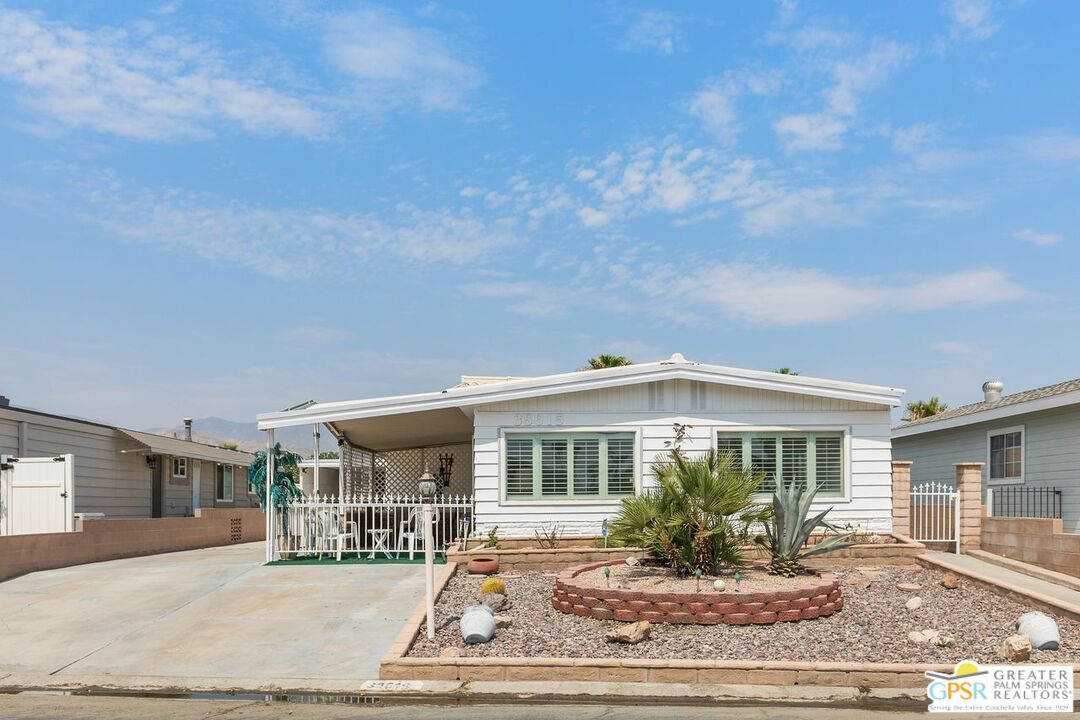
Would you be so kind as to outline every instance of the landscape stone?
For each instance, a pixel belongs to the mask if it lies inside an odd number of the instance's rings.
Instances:
[[[651,632],[651,623],[648,621],[639,621],[630,624],[621,626],[608,633],[606,637],[607,642],[614,642],[635,645],[647,639]]]
[[[480,596],[480,602],[490,608],[495,612],[499,612],[510,608],[511,604],[505,595],[497,593],[482,593]]]
[[[511,616],[507,615],[494,615],[495,627],[498,629],[502,629],[511,627],[513,621]]]
[[[938,635],[929,639],[929,644],[940,647],[952,647],[956,644],[956,639],[950,636]]]
[[[946,573],[942,578],[940,582],[941,586],[947,589],[954,589],[958,588],[959,582],[957,576],[951,573]]]
[[[1025,662],[1030,660],[1032,648],[1029,638],[1025,635],[1016,634],[1006,638],[1001,646],[1000,653],[1005,659],[1011,662]]]
[[[925,642],[929,639],[922,631],[912,631],[908,633],[907,638],[909,643],[914,644],[921,644]]]
[[[723,592],[726,588],[726,584],[724,580],[720,579],[716,579],[713,584],[714,589],[719,592]]]
[[[913,583],[903,582],[896,585],[897,589],[906,592],[917,592],[921,590],[921,585]]]
[[[921,607],[922,603],[922,599],[917,596],[911,598],[905,603],[905,607],[909,610],[915,610]]]
[[[856,587],[863,590],[867,589],[871,586],[873,581],[870,577],[860,574],[852,577],[847,580],[847,584],[853,587]]]
[[[638,559],[634,556],[630,555],[625,560],[625,565],[632,567],[638,565],[639,563]]]
[[[463,654],[460,648],[455,646],[448,646],[450,647],[443,648],[440,652],[440,657],[444,657],[448,658],[459,657]]]

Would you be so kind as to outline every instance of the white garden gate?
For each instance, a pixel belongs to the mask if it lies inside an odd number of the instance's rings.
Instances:
[[[919,542],[948,542],[955,543],[955,551],[959,553],[960,510],[957,491],[953,487],[944,483],[928,482],[911,487],[909,508],[912,538]]]
[[[62,532],[74,531],[74,455],[67,454],[53,457],[26,457],[20,458],[5,456],[0,464],[0,536],[9,535]]]

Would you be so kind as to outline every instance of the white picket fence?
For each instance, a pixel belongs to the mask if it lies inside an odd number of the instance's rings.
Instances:
[[[959,553],[960,510],[957,492],[953,487],[944,483],[927,482],[911,487],[909,509],[912,536],[915,541],[952,542],[956,544],[956,552]]]
[[[421,499],[419,495],[387,495],[383,496],[347,496],[340,500],[333,496],[314,496],[302,498],[275,513],[275,545],[279,558],[288,559],[303,556],[332,554],[338,557],[345,553],[357,553],[371,557],[406,557],[423,553],[424,545]],[[448,545],[471,534],[473,529],[473,497],[461,495],[446,495],[433,498],[433,527],[434,551],[444,553]]]

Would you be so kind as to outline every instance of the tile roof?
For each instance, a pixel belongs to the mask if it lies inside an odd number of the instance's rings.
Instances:
[[[992,402],[979,402],[965,405],[945,411],[929,417],[909,422],[904,422],[893,429],[899,429],[927,425],[951,419],[970,415],[984,411],[1006,407],[1076,391],[1080,391],[1080,378],[1003,396],[1000,400]]]

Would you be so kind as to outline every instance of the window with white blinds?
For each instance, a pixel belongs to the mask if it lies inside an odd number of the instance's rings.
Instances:
[[[507,435],[505,466],[505,497],[509,500],[577,499],[582,500],[616,498],[634,494],[636,486],[634,454],[635,441],[632,433],[590,433],[516,434]]]
[[[818,432],[814,433],[718,433],[716,450],[731,454],[737,462],[749,465],[755,473],[765,474],[765,478],[759,487],[759,493],[772,494],[777,488],[777,476],[786,484],[796,483],[805,488],[818,488],[818,496],[842,497],[844,492],[844,479],[843,434],[838,432]]]

